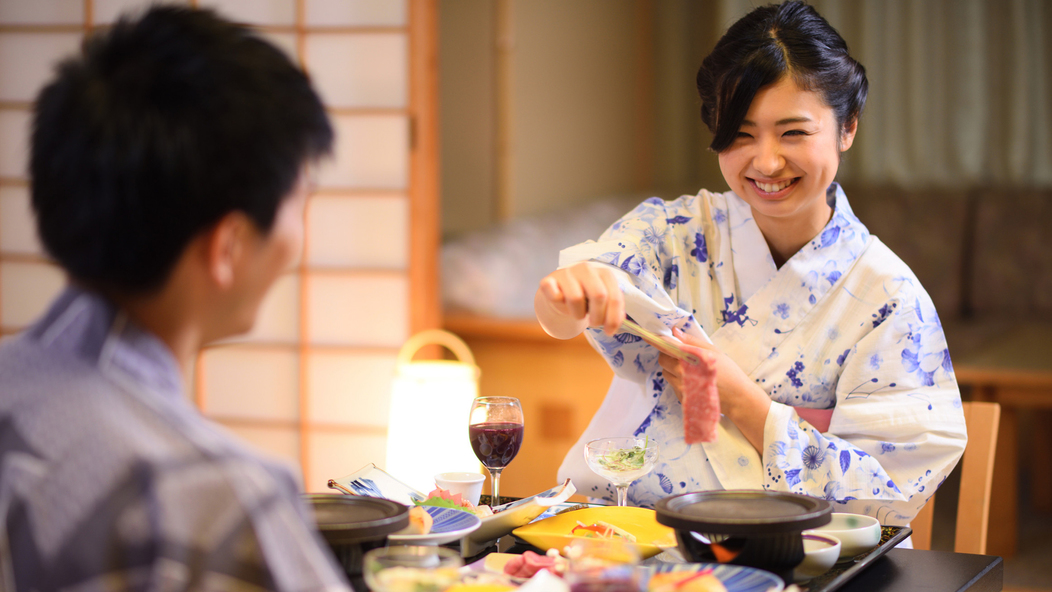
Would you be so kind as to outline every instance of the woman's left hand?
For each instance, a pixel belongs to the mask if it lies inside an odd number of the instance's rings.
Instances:
[[[730,418],[762,455],[763,435],[764,427],[771,402],[766,392],[758,385],[731,359],[714,345],[686,334],[677,328],[673,328],[673,335],[682,342],[711,352],[716,363],[716,377],[720,400],[721,413]],[[672,388],[677,398],[682,402],[683,396],[683,364],[687,363],[662,352],[659,358],[665,380]]]

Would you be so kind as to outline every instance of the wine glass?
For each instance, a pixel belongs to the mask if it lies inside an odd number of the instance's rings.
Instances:
[[[592,440],[585,446],[584,453],[589,469],[613,483],[617,491],[617,506],[626,506],[627,488],[631,483],[649,473],[653,468],[658,458],[658,445],[645,438],[629,437],[614,437]]]
[[[492,478],[492,495],[491,505],[495,507],[500,504],[499,491],[499,481],[501,472],[517,454],[522,443],[524,424],[522,408],[518,399],[509,397],[477,397],[472,403],[469,418],[469,436],[471,446],[477,458],[488,470]]]
[[[564,577],[572,592],[635,592],[640,590],[640,572],[637,568],[641,558],[638,548],[635,544],[622,539],[575,538],[564,551],[569,561]]]
[[[362,560],[364,579],[369,590],[376,592],[399,592],[405,590],[413,590],[421,592],[439,592],[452,586],[460,580],[459,568],[464,565],[458,551],[438,546],[406,546],[396,545],[373,549],[365,553]]]

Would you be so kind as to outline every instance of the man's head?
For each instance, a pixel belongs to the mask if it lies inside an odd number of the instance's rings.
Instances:
[[[36,102],[31,143],[32,201],[42,242],[51,256],[78,282],[103,291],[131,296],[151,294],[164,285],[192,241],[234,214],[265,239],[269,235],[285,199],[304,193],[300,185],[304,167],[330,151],[334,135],[323,107],[305,75],[284,54],[243,27],[225,21],[209,11],[157,6],[137,19],[122,19],[111,29],[85,41],[81,54],[60,64],[56,78],[42,90]]]

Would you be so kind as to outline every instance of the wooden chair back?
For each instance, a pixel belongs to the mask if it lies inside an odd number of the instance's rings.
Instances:
[[[957,512],[954,551],[960,553],[985,554],[986,550],[993,471],[1000,415],[1000,404],[987,402],[964,402],[963,407],[968,433],[968,442],[960,464],[961,477]],[[927,550],[931,548],[932,526],[935,497],[933,497],[910,524],[913,530],[912,537],[914,548]]]

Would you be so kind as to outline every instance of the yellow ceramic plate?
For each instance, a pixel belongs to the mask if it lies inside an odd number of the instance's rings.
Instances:
[[[644,559],[658,554],[665,548],[674,547],[676,543],[674,530],[658,523],[655,510],[633,507],[620,507],[613,506],[581,509],[556,515],[515,529],[513,534],[533,545],[546,551],[551,548],[561,549],[575,540],[585,538],[569,534],[579,522],[588,526],[602,520],[625,530],[636,537],[635,545]]]

